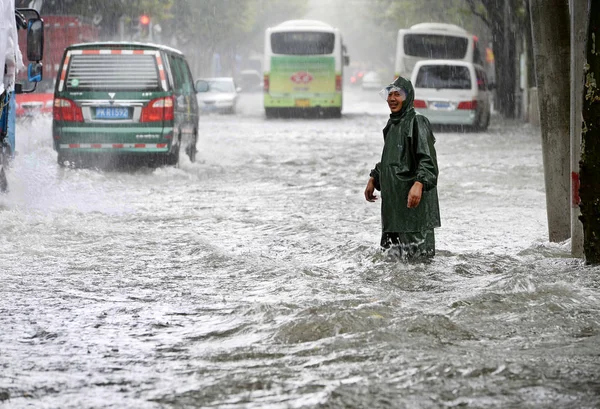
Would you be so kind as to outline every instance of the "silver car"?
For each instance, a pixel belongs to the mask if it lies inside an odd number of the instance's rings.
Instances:
[[[232,77],[215,77],[213,78],[206,78],[197,80],[195,84],[198,104],[199,108],[204,112],[209,112],[231,114],[235,114],[238,100],[238,93],[242,90],[236,86]]]

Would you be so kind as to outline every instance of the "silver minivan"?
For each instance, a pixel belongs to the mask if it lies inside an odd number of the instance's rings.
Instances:
[[[475,130],[484,130],[488,128],[490,120],[491,102],[491,87],[487,80],[484,68],[479,65],[463,61],[449,60],[422,60],[416,64],[411,77],[415,92],[414,106],[417,111],[427,117],[432,124],[443,125],[459,125]]]

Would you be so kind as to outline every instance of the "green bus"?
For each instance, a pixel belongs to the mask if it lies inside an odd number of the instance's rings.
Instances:
[[[290,117],[311,114],[330,117],[341,117],[343,94],[343,67],[349,64],[349,58],[346,54],[346,48],[342,41],[342,37],[338,29],[316,20],[289,20],[266,30],[265,35],[264,60],[264,107],[267,118],[283,116]]]

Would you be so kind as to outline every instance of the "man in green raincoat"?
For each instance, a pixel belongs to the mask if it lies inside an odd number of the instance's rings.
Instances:
[[[437,189],[438,169],[435,147],[435,139],[427,118],[415,112],[413,105],[414,97],[414,88],[409,80],[399,77],[394,82],[382,90],[382,94],[386,99],[391,112],[390,117],[383,131],[384,145],[381,160],[370,173],[370,177],[365,190],[366,201],[373,202],[378,198],[374,195],[375,188],[381,192],[382,235],[381,244],[383,249],[395,248],[403,259],[430,257],[435,255],[434,228],[441,226]]]

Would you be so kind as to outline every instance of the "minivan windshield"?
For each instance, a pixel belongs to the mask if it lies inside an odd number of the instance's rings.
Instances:
[[[449,35],[419,34],[406,34],[404,37],[404,53],[409,56],[414,57],[434,59],[455,59],[460,60],[465,58],[468,47],[468,39],[464,37],[453,36]]]
[[[333,53],[335,42],[335,34],[326,32],[314,32],[280,32],[271,34],[271,49],[274,54],[297,55],[322,55]]]
[[[151,54],[76,54],[71,56],[66,82],[66,89],[71,91],[78,90],[141,90],[145,91],[158,90],[160,86],[159,74],[155,56]]]
[[[453,89],[471,89],[471,76],[469,70],[466,66],[446,65],[424,65],[419,69],[415,83],[415,88]]]

